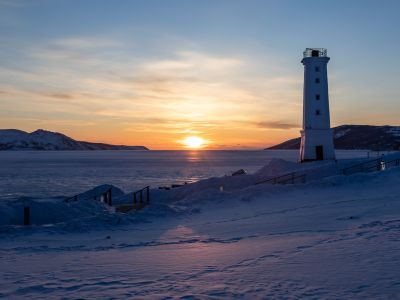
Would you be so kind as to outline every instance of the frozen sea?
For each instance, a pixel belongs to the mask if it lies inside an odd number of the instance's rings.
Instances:
[[[201,151],[6,151],[0,152],[0,199],[11,199],[23,196],[38,197],[68,196],[85,191],[99,185],[106,183],[115,185],[126,191],[132,191],[148,185],[155,187],[194,181],[211,177],[229,175],[234,171],[242,168],[251,173],[266,165],[272,158],[280,158],[291,161],[297,161],[298,151],[294,150],[230,151],[206,151]],[[337,151],[337,159],[348,158],[365,157],[370,154],[366,151]]]

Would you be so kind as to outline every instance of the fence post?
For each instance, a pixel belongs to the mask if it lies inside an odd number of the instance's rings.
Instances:
[[[140,190],[140,203],[143,203],[143,190],[144,189]]]
[[[30,225],[30,207],[28,206],[24,206],[24,226],[26,226]]]
[[[107,194],[106,193],[102,193],[101,196],[102,201],[103,203],[107,203],[108,199],[107,198]]]
[[[109,199],[107,200],[109,200],[108,204],[110,205],[108,206],[112,206],[112,191],[111,187],[108,191]]]
[[[147,203],[151,202],[150,201],[150,195],[149,191],[149,187],[148,185],[146,189],[147,195]]]
[[[133,199],[134,204],[136,204],[137,203],[136,192],[134,192],[133,195],[134,196]]]

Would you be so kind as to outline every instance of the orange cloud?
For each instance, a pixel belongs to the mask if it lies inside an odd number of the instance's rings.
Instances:
[[[112,40],[99,38],[67,38],[56,40],[31,52],[31,58],[35,61],[30,69],[22,71],[0,68],[0,79],[7,78],[9,84],[0,84],[1,98],[0,109],[12,112],[0,124],[6,127],[22,127],[26,130],[32,130],[45,125],[51,130],[63,131],[79,139],[128,144],[143,144],[154,149],[182,148],[180,140],[189,135],[199,136],[209,141],[208,147],[248,147],[259,148],[279,141],[286,136],[297,135],[301,112],[301,76],[297,77],[261,73],[257,69],[257,61],[248,57],[222,56],[197,51],[177,51],[157,60],[149,57],[131,61],[127,56],[124,63],[104,58],[103,51],[118,48],[122,45]],[[88,126],[83,130],[76,130],[80,126]],[[29,115],[29,122],[21,121]]]

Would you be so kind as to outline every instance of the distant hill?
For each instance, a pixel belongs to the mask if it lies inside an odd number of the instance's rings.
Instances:
[[[359,125],[343,125],[334,128],[334,143],[336,149],[344,149],[349,150],[362,149],[366,149],[378,151],[400,150],[400,126],[381,126]],[[295,138],[265,149],[300,149],[300,138]]]
[[[40,129],[30,133],[24,131],[13,129],[0,129],[0,150],[150,150],[143,146],[136,146],[114,145],[99,143],[94,143],[82,141],[77,141],[63,134],[55,132],[52,132]]]

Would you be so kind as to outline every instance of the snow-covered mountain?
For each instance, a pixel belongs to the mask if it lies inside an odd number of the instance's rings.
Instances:
[[[77,141],[63,134],[40,129],[30,133],[15,129],[0,129],[0,150],[148,150],[148,148],[141,146],[136,146],[114,145],[99,143],[94,143],[81,141]]]
[[[359,125],[343,125],[334,128],[334,143],[336,149],[365,149],[385,151],[396,150],[400,150],[400,126],[381,126]],[[266,149],[300,149],[300,138],[295,138]]]

